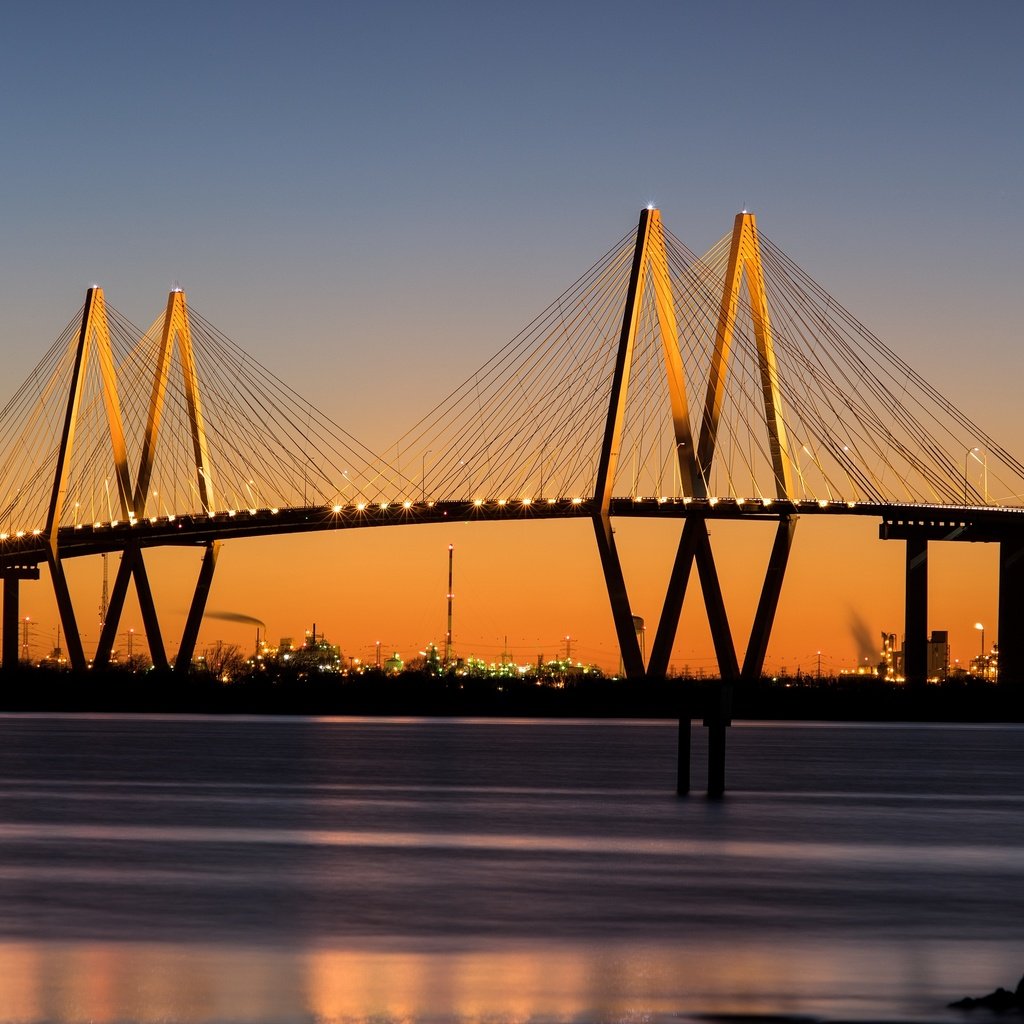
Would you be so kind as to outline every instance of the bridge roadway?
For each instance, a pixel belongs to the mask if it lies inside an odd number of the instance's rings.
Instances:
[[[592,498],[560,498],[556,499],[409,501],[234,510],[145,518],[61,527],[57,539],[61,559],[121,551],[129,547],[189,546],[236,538],[377,527],[450,522],[484,522],[591,518],[598,512]],[[1024,536],[1024,507],[928,505],[808,500],[709,498],[613,498],[611,516],[680,520],[693,516],[713,520],[775,521],[788,516],[863,516],[879,518],[881,539],[906,539],[989,542]],[[0,565],[37,565],[47,559],[47,541],[41,530],[0,536]]]

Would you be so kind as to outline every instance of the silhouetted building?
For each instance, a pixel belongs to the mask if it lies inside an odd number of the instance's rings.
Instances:
[[[950,652],[948,638],[948,631],[942,630],[936,630],[931,633],[928,643],[927,654],[927,680],[932,681],[943,681],[949,676]]]
[[[927,680],[932,681],[945,681],[949,675],[950,653],[947,630],[933,630],[927,645]],[[897,633],[882,632],[881,660],[878,667],[879,676],[895,682],[902,682],[904,678],[904,650],[897,647]]]
[[[897,633],[881,632],[882,642],[881,660],[879,664],[879,676],[893,681],[903,679],[903,651],[897,647]]]

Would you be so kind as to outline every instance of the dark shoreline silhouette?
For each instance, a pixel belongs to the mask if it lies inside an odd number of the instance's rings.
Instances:
[[[1022,977],[1014,991],[1010,991],[1001,987],[985,996],[976,998],[968,997],[949,1004],[951,1008],[970,1010],[977,1008],[989,1009],[999,1013],[1014,1011],[1018,1013],[1024,1013],[1024,977]]]
[[[588,675],[540,684],[531,679],[480,677],[407,671],[395,677],[371,671],[353,675],[255,672],[228,683],[209,676],[115,670],[97,674],[27,668],[0,674],[0,712],[142,712],[165,713],[533,717],[678,718],[682,713],[701,720],[721,692],[718,680],[649,679],[637,681]],[[914,687],[859,677],[834,680],[768,680],[732,684],[732,719],[779,720],[958,722],[1024,722],[1024,685],[1002,685],[970,680]]]

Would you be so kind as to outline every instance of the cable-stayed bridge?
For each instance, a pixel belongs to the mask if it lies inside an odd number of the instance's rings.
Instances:
[[[88,665],[65,572],[67,559],[111,552],[122,553],[92,665],[108,664],[128,588],[135,586],[153,661],[169,662],[144,558],[147,548],[198,545],[205,554],[174,665],[189,667],[222,541],[263,535],[456,521],[585,518],[592,522],[624,666],[629,676],[666,673],[686,590],[695,566],[723,679],[760,676],[799,516],[867,516],[879,519],[881,536],[907,542],[906,676],[915,681],[926,676],[927,543],[940,540],[997,542],[1000,546],[999,625],[1001,678],[1024,679],[1024,465],[954,406],[758,230],[753,214],[738,214],[731,232],[700,257],[664,227],[658,210],[644,209],[636,229],[621,238],[543,312],[386,450],[401,454],[387,459],[372,451],[254,360],[173,291],[162,314],[147,328],[138,328],[115,310],[98,286],[0,413],[0,574],[4,576],[3,663],[8,668],[18,660],[18,583],[48,568],[72,666]],[[619,516],[679,519],[682,530],[650,659],[643,663],[612,523]],[[726,613],[707,524],[717,518],[776,523],[776,532],[750,636],[739,652]]]

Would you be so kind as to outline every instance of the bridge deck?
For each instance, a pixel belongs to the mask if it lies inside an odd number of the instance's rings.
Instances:
[[[481,522],[591,518],[598,511],[592,498],[560,498],[556,499],[405,502],[219,511],[212,514],[191,514],[76,525],[59,529],[58,546],[63,559],[123,550],[127,546],[203,545],[215,540],[389,526],[454,522]],[[813,500],[745,499],[614,498],[610,507],[614,517],[669,519],[702,518],[710,520],[776,521],[787,516],[866,516],[881,519],[880,534],[885,539],[904,539],[911,535],[937,540],[992,541],[1024,529],[1024,508],[980,506],[911,505]],[[0,566],[38,564],[46,559],[46,538],[39,532],[0,536]]]

